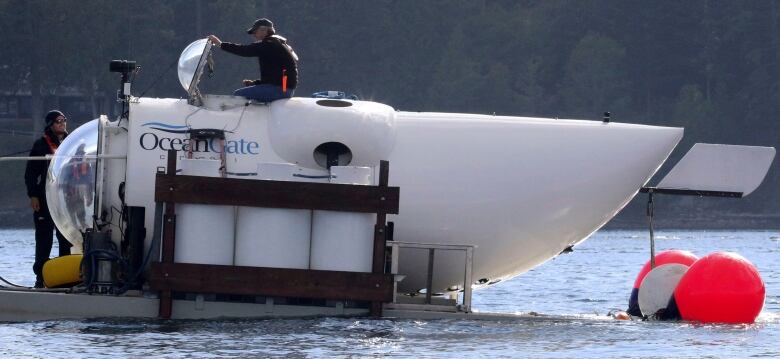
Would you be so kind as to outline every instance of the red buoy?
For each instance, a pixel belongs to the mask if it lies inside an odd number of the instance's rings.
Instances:
[[[666,264],[681,264],[689,266],[699,258],[689,251],[683,250],[668,250],[658,253],[655,257],[656,267]],[[642,316],[641,310],[638,304],[638,298],[639,288],[646,275],[651,269],[651,262],[648,260],[641,269],[636,278],[629,300],[629,305],[627,311],[630,315],[637,316]]]
[[[686,250],[679,250],[675,249],[673,250],[669,250],[658,253],[655,257],[655,263],[657,267],[664,264],[675,263],[690,266],[699,258],[691,252]],[[635,280],[633,288],[639,288],[644,278],[651,269],[651,262],[648,260],[641,269]]]
[[[674,297],[681,315],[684,320],[708,323],[753,323],[763,307],[765,296],[765,285],[754,265],[742,256],[732,252],[715,252],[700,259],[692,265],[681,279],[674,292]]]

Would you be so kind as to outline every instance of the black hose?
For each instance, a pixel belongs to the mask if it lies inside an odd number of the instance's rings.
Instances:
[[[0,281],[1,281],[9,285],[14,287],[27,288],[26,286],[23,286],[15,284],[7,280],[2,277],[0,277]]]
[[[117,290],[116,294],[119,295],[124,293],[131,287],[140,276],[147,264],[150,258],[155,247],[156,238],[153,238],[152,243],[151,242],[147,252],[141,264],[134,275],[132,276],[130,280],[126,281],[124,285]]]

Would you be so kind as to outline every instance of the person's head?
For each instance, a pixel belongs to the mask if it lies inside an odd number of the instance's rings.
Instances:
[[[47,113],[45,117],[46,125],[45,129],[50,131],[57,135],[62,135],[67,133],[67,119],[64,114],[60,111],[56,110],[52,110]]]
[[[265,18],[260,18],[255,21],[251,27],[247,29],[247,33],[253,36],[258,41],[265,39],[267,37],[275,34],[275,30],[271,21]]]

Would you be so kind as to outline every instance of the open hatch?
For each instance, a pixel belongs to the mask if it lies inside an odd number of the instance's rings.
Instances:
[[[198,87],[199,82],[204,72],[208,69],[209,73],[213,72],[213,60],[211,54],[212,44],[205,38],[196,41],[187,46],[182,53],[178,61],[178,77],[182,86],[188,94],[188,104],[196,106],[203,106],[202,96]]]

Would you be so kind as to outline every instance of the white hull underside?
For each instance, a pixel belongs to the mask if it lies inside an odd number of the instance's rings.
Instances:
[[[519,118],[449,114],[427,114],[401,113],[396,121],[397,143],[390,157],[391,169],[390,184],[401,188],[400,214],[389,219],[396,223],[395,240],[403,241],[477,245],[474,261],[474,280],[492,282],[522,273],[554,257],[567,247],[582,241],[616,215],[663,163],[682,136],[683,129],[584,121]],[[464,253],[460,252],[436,252],[433,290],[439,291],[462,282]],[[400,273],[411,274],[398,285],[401,290],[414,291],[424,288],[428,257],[425,251],[405,249],[401,253]]]

